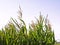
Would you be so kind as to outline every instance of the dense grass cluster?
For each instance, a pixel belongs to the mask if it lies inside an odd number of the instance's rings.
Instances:
[[[29,29],[26,28],[26,24],[25,23],[22,19],[23,18],[19,17],[20,22],[18,24],[18,21],[12,18],[11,17],[12,21],[11,21],[1,30],[0,31],[0,45],[54,45],[55,42],[54,33],[51,28],[51,24],[50,26],[49,22],[47,18],[42,18],[44,17],[40,15],[38,20],[36,17],[37,22],[36,23],[32,22],[33,23],[29,25]]]

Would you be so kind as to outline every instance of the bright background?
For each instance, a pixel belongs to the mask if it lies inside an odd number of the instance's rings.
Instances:
[[[52,26],[54,30],[55,34],[55,39],[58,41],[60,41],[60,0],[0,0],[0,28],[4,27],[4,25],[6,25],[10,19],[10,17],[17,18],[18,13],[17,13],[19,8],[19,4],[23,11],[23,18],[27,25],[32,22],[31,21],[31,20],[35,20],[35,17],[38,17],[41,11],[42,15],[46,16],[48,13],[48,19],[49,19]]]

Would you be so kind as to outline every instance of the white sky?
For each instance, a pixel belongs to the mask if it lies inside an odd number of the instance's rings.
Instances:
[[[35,17],[38,17],[41,10],[42,15],[46,16],[48,13],[48,17],[51,23],[55,33],[55,37],[58,42],[60,39],[60,1],[58,0],[0,0],[0,28],[1,28],[5,25],[7,24],[10,19],[10,17],[17,18],[18,13],[17,13],[19,8],[19,4],[20,5],[23,11],[23,17],[24,21],[28,24],[31,23],[31,20],[35,20],[34,16]]]

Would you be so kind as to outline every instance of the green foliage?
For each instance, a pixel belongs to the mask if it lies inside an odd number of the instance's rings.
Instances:
[[[60,45],[60,42],[56,42],[55,45]]]
[[[22,20],[22,17],[19,18],[20,22],[19,24],[18,21],[13,19],[14,18],[10,18],[13,20],[7,24],[4,28],[5,29],[0,30],[0,45],[54,45],[55,43],[54,31],[52,31],[51,26],[49,23],[48,19],[46,18],[42,18],[44,17],[40,15],[38,20],[36,17],[37,21],[37,23],[34,23],[32,20],[32,24],[29,25],[29,28],[30,29],[27,30],[25,22]],[[21,11],[20,13],[22,14]],[[28,31],[28,30],[29,30],[29,34]]]

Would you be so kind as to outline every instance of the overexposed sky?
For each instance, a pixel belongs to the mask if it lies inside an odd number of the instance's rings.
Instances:
[[[31,20],[35,20],[34,16],[35,17],[38,17],[40,13],[41,12],[43,16],[46,16],[48,13],[48,18],[50,21],[55,33],[55,39],[58,41],[60,41],[60,1],[58,0],[0,0],[0,28],[4,27],[4,25],[6,25],[10,19],[10,17],[17,18],[18,13],[17,13],[19,8],[19,4],[20,5],[23,11],[23,17],[24,21],[28,24],[31,23]]]

